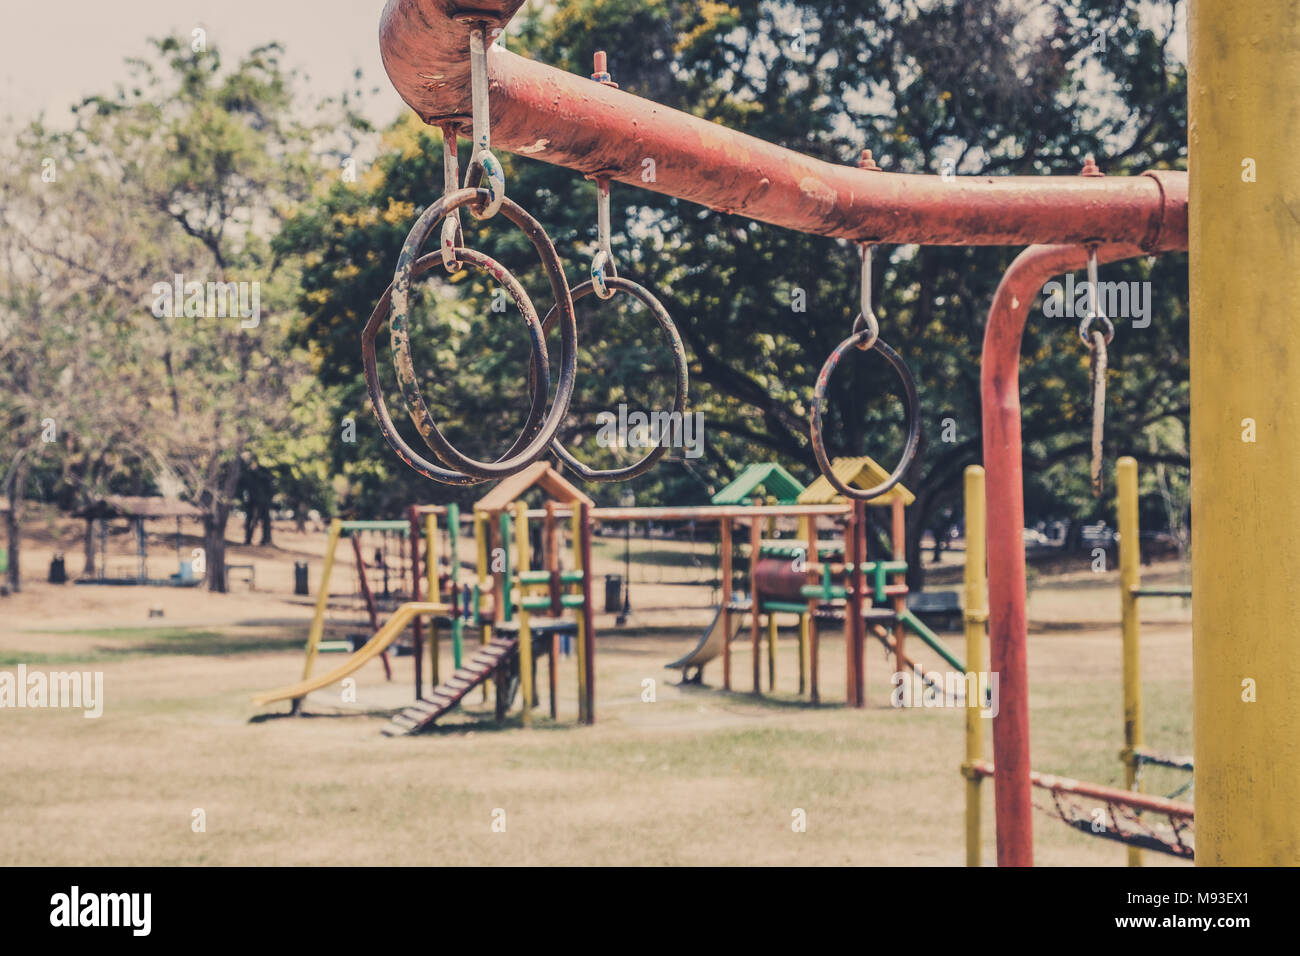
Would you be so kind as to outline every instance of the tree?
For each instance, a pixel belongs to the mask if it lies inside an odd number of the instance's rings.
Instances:
[[[924,5],[825,1],[739,5],[585,0],[517,17],[507,44],[556,67],[588,74],[593,53],[617,37],[637,36],[636,52],[611,51],[610,67],[623,89],[832,162],[853,162],[866,146],[886,170],[940,174],[1077,174],[1089,152],[1113,175],[1184,163],[1186,71],[1168,49],[1180,3],[1093,2],[1038,5],[952,0]],[[706,414],[709,456],[660,466],[635,485],[660,501],[697,502],[747,460],[776,459],[809,479],[815,472],[806,426],[812,383],[827,353],[849,332],[857,301],[857,251],[851,244],[795,234],[614,184],[615,255],[622,271],[659,292],[691,354],[692,407]],[[920,384],[926,439],[904,482],[918,495],[908,520],[913,585],[921,584],[920,533],[959,506],[962,469],[981,457],[979,353],[988,306],[1014,251],[1000,248],[887,247],[877,250],[873,287],[885,339],[907,359]],[[406,227],[437,195],[440,137],[408,116],[395,126],[371,177],[350,191],[337,188],[282,235],[294,250],[325,250],[304,269],[303,340],[320,350],[349,410],[362,403],[355,352],[358,326],[387,283]],[[1034,319],[1026,333],[1023,378],[1028,516],[1089,516],[1100,508],[1085,492],[1088,396],[1086,354],[1070,324]],[[1108,266],[1106,278],[1151,282],[1155,320],[1147,330],[1121,325],[1111,356],[1109,449],[1150,460],[1149,429],[1187,413],[1185,256]],[[475,372],[489,368],[501,334],[486,306],[492,291],[469,276],[449,282],[435,274],[424,283],[434,307],[470,328],[450,352],[447,322],[423,313],[415,329],[438,387],[434,412],[473,447],[502,448],[507,434],[502,409],[519,418],[523,398]],[[662,351],[644,317],[629,312],[621,299],[583,306],[579,387],[562,438],[583,455],[608,465],[610,452],[596,447],[595,414],[625,401],[663,408]],[[888,466],[902,446],[901,416],[879,359],[846,362],[833,381],[826,418],[829,446],[837,454],[871,454]],[[578,273],[594,253],[595,188],[573,172],[507,155],[507,191],[540,220]],[[540,303],[550,298],[537,268],[528,266],[517,233],[499,224],[476,230],[466,227],[467,242],[508,263]],[[399,465],[397,471],[427,497],[458,493],[430,488]],[[377,440],[365,450],[392,460]],[[456,358],[436,367],[438,353]]]
[[[51,157],[71,192],[40,195],[33,220],[48,225],[48,240],[22,240],[41,300],[41,323],[53,326],[80,318],[72,303],[53,304],[49,268],[99,281],[104,317],[136,354],[120,369],[110,351],[86,353],[85,375],[137,398],[138,417],[118,419],[133,432],[129,444],[154,473],[168,475],[203,509],[209,588],[225,591],[225,531],[245,456],[274,445],[285,455],[295,447],[276,438],[296,423],[291,401],[294,385],[310,374],[309,356],[287,344],[298,274],[273,254],[269,241],[288,211],[306,199],[325,174],[313,144],[323,142],[322,130],[299,119],[277,45],[255,48],[227,71],[218,52],[168,38],[153,42],[156,60],[132,60],[132,81],[111,94],[91,97],[77,109],[74,129],[62,135],[32,128],[29,153]],[[95,415],[119,414],[106,391],[93,403]],[[93,431],[90,417],[76,431],[84,442]]]

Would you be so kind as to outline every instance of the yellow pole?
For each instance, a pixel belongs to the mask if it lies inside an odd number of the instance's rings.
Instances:
[[[1192,494],[1194,744],[1196,797],[1196,862],[1205,866],[1300,866],[1300,654],[1296,654],[1296,581],[1300,574],[1300,379],[1295,367],[1300,351],[1300,210],[1295,194],[1300,165],[1300,126],[1279,115],[1278,106],[1300,98],[1300,37],[1294,0],[1257,0],[1247,7],[1227,0],[1200,0],[1191,7],[1189,34],[1191,456],[1195,469]]]
[[[575,614],[577,628],[575,649],[578,677],[579,723],[587,723],[587,714],[585,624],[584,615],[580,612]],[[575,502],[571,519],[571,528],[574,568],[585,575],[589,571],[584,567],[581,543],[581,510]]]
[[[799,681],[798,690],[801,697],[805,692],[807,678],[810,638],[810,616],[802,613],[799,617],[798,647],[799,661]],[[799,519],[798,526],[799,538],[806,543],[805,566],[817,562],[816,544],[811,531],[811,523],[809,517],[805,516]]]
[[[984,670],[984,645],[987,623],[985,473],[980,465],[972,465],[965,468],[964,481],[966,544],[964,579],[965,589],[964,613],[966,664],[968,669],[965,732],[966,761],[962,769],[966,781],[966,865],[981,866],[981,778],[973,771],[973,764],[983,757],[983,729],[980,711],[983,702],[979,693],[980,677]],[[974,675],[974,689],[969,675]]]
[[[483,621],[482,608],[483,597],[492,584],[489,574],[488,551],[488,517],[484,512],[474,511],[473,530],[476,546],[476,578],[477,584],[474,611],[477,620]],[[491,641],[491,625],[484,623],[480,625],[481,643],[485,645]],[[483,681],[482,699],[485,703],[488,698],[488,684],[496,682]]]
[[[438,581],[436,547],[436,516],[433,512],[425,515],[426,565],[426,576],[428,600],[433,603],[443,600],[438,590]],[[429,643],[431,683],[435,687],[440,683],[439,662],[440,655],[439,646],[439,632],[436,615],[431,614],[429,618],[430,639]]]
[[[523,604],[527,591],[521,581],[515,591],[519,605],[518,630],[518,650],[520,673],[520,687],[523,707],[522,716],[524,727],[531,726],[533,701],[532,660],[532,647],[528,613]],[[521,500],[515,503],[516,520],[515,529],[517,552],[516,577],[520,576],[530,568],[531,557],[528,530],[527,504]]]
[[[324,620],[328,602],[330,582],[335,556],[336,547],[341,531],[341,521],[336,518],[330,522],[327,544],[322,567],[321,579],[318,586],[318,594],[307,642],[303,681],[310,677],[314,664],[323,632]]]
[[[1116,469],[1118,512],[1122,639],[1124,732],[1125,749],[1121,756],[1125,764],[1125,781],[1128,789],[1138,789],[1136,749],[1142,745],[1142,700],[1140,654],[1140,625],[1138,613],[1138,599],[1134,592],[1140,585],[1140,536],[1138,510],[1138,470],[1135,458],[1126,456],[1118,459]],[[1127,850],[1128,865],[1142,866],[1142,854],[1140,849],[1130,846]]]

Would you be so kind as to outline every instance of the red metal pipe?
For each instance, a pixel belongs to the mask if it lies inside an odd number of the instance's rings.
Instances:
[[[995,292],[983,343],[982,370],[983,439],[986,488],[990,654],[990,670],[1000,675],[1000,707],[993,723],[994,763],[998,770],[994,780],[999,865],[1029,866],[1033,861],[1030,783],[1028,693],[1026,658],[1026,586],[1023,536],[1024,516],[1020,402],[1018,380],[1021,340],[1029,310],[1040,302],[1043,285],[1056,275],[1086,267],[1087,249],[1076,244],[1028,247],[1012,262]],[[1105,244],[1098,248],[1098,262],[1111,262],[1144,254],[1144,249],[1132,244]],[[1164,250],[1186,248],[1186,232],[1181,237],[1169,236]]]
[[[1167,231],[1186,233],[1187,173],[1162,173],[1160,177],[948,177],[889,173],[824,162],[603,84],[516,55],[494,44],[488,52],[492,145],[590,175],[600,173],[613,180],[810,234],[895,243],[979,245],[1111,241],[1156,248]],[[385,70],[402,98],[430,125],[467,117],[471,104],[468,57],[470,23],[454,19],[452,0],[389,0],[380,19],[380,44]],[[474,6],[507,22],[523,0],[475,0]]]
[[[1195,815],[1193,805],[1163,797],[1150,795],[1037,772],[1031,772],[1030,777],[1032,786],[1054,792],[1069,793],[1124,805],[1142,811],[1147,811],[1193,821]],[[975,761],[971,766],[972,772],[981,777],[996,777],[994,765],[984,761]]]

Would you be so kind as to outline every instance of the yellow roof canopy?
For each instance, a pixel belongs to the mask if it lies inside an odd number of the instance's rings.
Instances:
[[[832,462],[832,471],[841,482],[856,488],[865,489],[876,486],[888,478],[889,472],[868,456],[835,458]],[[798,497],[797,504],[819,504],[842,503],[847,500],[830,482],[824,475],[819,475]],[[887,492],[866,502],[872,506],[890,506],[896,498],[901,498],[905,507],[915,502],[915,495],[900,483]]]

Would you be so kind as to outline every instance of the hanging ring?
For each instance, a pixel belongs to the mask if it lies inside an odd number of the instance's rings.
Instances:
[[[391,312],[391,296],[394,287],[390,284],[379,300],[362,333],[363,368],[371,405],[382,433],[390,446],[401,459],[422,475],[438,482],[456,485],[472,485],[486,480],[443,468],[425,459],[405,442],[395,428],[385,402],[377,371],[375,340],[378,331]],[[523,430],[502,460],[509,459],[535,434],[544,416],[549,385],[549,360],[545,343],[546,337],[540,326],[535,328],[536,314],[525,293],[514,278],[491,259],[473,250],[456,249],[467,262],[488,272],[501,272],[508,277],[507,286],[518,303],[526,302],[529,307],[520,311],[529,327],[532,356],[530,375],[533,385],[532,404]],[[437,254],[428,254],[416,260],[411,271],[413,281],[430,271],[438,260]]]
[[[686,414],[688,383],[688,366],[684,347],[676,327],[664,306],[650,291],[636,282],[616,276],[606,278],[611,297],[618,292],[625,292],[644,304],[654,318],[667,341],[673,360],[676,379],[673,408],[668,422],[683,421]],[[566,466],[585,480],[595,482],[610,482],[628,480],[646,472],[668,452],[671,429],[668,437],[660,436],[660,441],[639,461],[627,467],[602,470],[593,469],[575,458],[563,445],[557,436],[551,443],[551,449]],[[574,303],[597,290],[593,280],[575,287],[571,292]],[[556,319],[556,311],[553,307],[543,322],[543,329],[548,331]]]
[[[863,351],[869,351],[879,337],[879,323],[872,307],[871,288],[871,279],[873,244],[867,243],[859,243],[859,252],[861,261],[860,274],[860,311],[853,324],[852,331],[854,335],[864,332],[868,333],[856,347]]]
[[[483,462],[465,456],[444,437],[424,402],[411,354],[409,340],[410,285],[413,267],[423,245],[436,224],[451,211],[474,202],[487,202],[486,190],[464,189],[440,198],[417,219],[400,253],[393,280],[389,326],[398,384],[412,421],[427,444],[444,464],[479,480],[500,478],[520,471],[543,454],[567,415],[576,376],[576,322],[571,295],[556,249],[539,223],[512,201],[503,197],[502,213],[525,233],[538,253],[549,278],[560,320],[561,340],[560,376],[555,401],[541,428],[518,453],[494,462]],[[510,287],[513,276],[494,261],[487,267],[493,276]],[[465,250],[457,248],[456,254],[459,258]],[[522,309],[527,296],[519,300]]]
[[[472,132],[474,153],[464,181],[467,188],[483,188],[489,193],[486,202],[470,204],[470,213],[477,219],[489,219],[497,214],[505,197],[505,181],[503,168],[491,151],[489,100],[489,80],[487,70],[487,53],[486,24],[480,22],[470,31],[470,66],[472,94]]]
[[[618,278],[617,268],[612,255],[610,217],[610,186],[608,177],[596,177],[597,192],[598,230],[598,251],[592,262],[590,269],[590,282],[593,290],[599,299],[606,300],[612,298],[615,294],[608,285],[607,278]]]
[[[898,374],[904,388],[905,425],[907,437],[901,460],[885,481],[870,489],[854,488],[841,480],[834,472],[826,452],[822,431],[822,411],[830,378],[844,354],[851,348],[859,348],[871,333],[868,329],[854,333],[839,344],[827,359],[816,380],[810,418],[810,435],[817,462],[822,473],[840,493],[851,499],[866,501],[879,497],[897,485],[915,457],[920,441],[920,402],[914,379],[905,361],[881,339],[875,337],[872,347],[882,355]]]
[[[1102,334],[1107,345],[1114,337],[1114,327],[1112,322],[1100,309],[1097,275],[1098,264],[1096,246],[1090,246],[1088,255],[1087,270],[1089,289],[1089,313],[1079,324],[1079,336],[1085,345],[1092,347],[1091,327],[1094,322],[1099,322],[1102,327]]]

